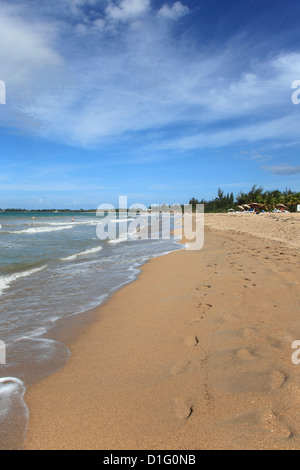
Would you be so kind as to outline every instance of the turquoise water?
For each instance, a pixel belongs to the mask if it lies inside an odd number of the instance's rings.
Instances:
[[[20,448],[25,432],[28,415],[27,409],[22,397],[27,386],[33,382],[39,380],[64,366],[69,359],[69,352],[66,346],[44,336],[62,320],[65,320],[99,305],[117,289],[135,279],[139,272],[137,268],[151,258],[181,248],[174,239],[161,239],[158,232],[156,239],[139,239],[138,231],[130,228],[132,218],[124,221],[116,220],[115,216],[109,216],[110,223],[128,229],[132,236],[128,241],[123,234],[119,239],[101,241],[97,236],[97,226],[108,222],[95,214],[47,213],[0,213],[0,340],[6,343],[6,364],[0,366],[0,449],[13,448]],[[145,217],[143,224],[149,224],[149,219]]]

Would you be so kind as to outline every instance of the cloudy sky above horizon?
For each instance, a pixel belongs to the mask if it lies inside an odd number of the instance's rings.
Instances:
[[[263,185],[267,189],[300,189],[300,106],[292,103],[293,82],[300,79],[300,4],[294,1],[244,0],[183,0],[179,1],[143,0],[0,0],[0,79],[6,83],[6,104],[0,104],[0,207],[48,208],[52,207],[89,208],[104,203],[117,203],[118,195],[127,195],[130,203],[187,203],[190,197],[205,198],[215,197],[219,186],[226,192],[248,191],[253,184]]]

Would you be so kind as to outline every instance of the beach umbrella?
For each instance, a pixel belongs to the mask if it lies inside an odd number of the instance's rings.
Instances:
[[[286,206],[282,204],[278,204],[277,206],[276,204],[276,208],[281,208],[286,209],[287,207]]]
[[[236,206],[242,211],[244,211],[244,207],[242,206]]]
[[[242,207],[244,207],[246,209],[250,209],[250,206],[246,204],[243,204]]]
[[[261,204],[257,203],[250,203],[250,208],[257,209],[255,208],[260,208],[263,206]]]

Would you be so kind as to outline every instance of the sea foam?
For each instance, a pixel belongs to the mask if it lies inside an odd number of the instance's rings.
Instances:
[[[16,281],[20,278],[24,278],[25,277],[30,276],[46,268],[47,265],[41,267],[21,272],[19,272],[3,276],[0,276],[0,295],[2,295],[4,290],[9,288],[11,283]]]
[[[82,252],[76,253],[67,257],[62,258],[61,260],[64,261],[71,261],[75,260],[79,257],[91,254],[98,252],[102,250],[102,247],[100,246],[96,247],[95,247]]]
[[[30,228],[17,231],[9,231],[6,233],[15,234],[30,234],[43,233],[57,231],[70,229],[74,228],[74,225],[63,225],[65,226],[47,227],[32,227]]]

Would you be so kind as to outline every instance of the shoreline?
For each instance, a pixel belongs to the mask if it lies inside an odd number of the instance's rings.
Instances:
[[[268,241],[268,256],[264,256],[267,241],[236,232],[222,232],[206,228],[208,237],[204,249],[198,252],[178,251],[151,260],[141,267],[141,273],[136,280],[114,293],[112,297],[95,311],[93,319],[83,328],[79,327],[77,336],[69,345],[71,356],[67,365],[59,372],[28,388],[25,399],[30,411],[29,427],[24,449],[138,449],[293,448],[298,446],[296,406],[300,399],[298,390],[297,369],[291,362],[291,343],[300,336],[300,324],[297,320],[297,279],[299,275],[299,254],[275,241]],[[282,270],[273,270],[278,263]],[[283,289],[279,297],[276,289]]]

